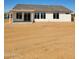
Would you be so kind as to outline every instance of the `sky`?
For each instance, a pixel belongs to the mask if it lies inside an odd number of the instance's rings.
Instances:
[[[4,11],[7,12],[13,8],[15,6],[17,5],[15,4],[39,4],[52,5],[62,5],[68,8],[73,11],[75,11],[75,0],[4,0]]]

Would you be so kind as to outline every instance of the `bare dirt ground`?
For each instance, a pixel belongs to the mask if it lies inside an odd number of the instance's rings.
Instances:
[[[42,23],[26,24],[11,24],[5,23],[5,43],[4,41],[5,45],[4,45],[5,47],[5,53],[4,58],[7,59],[74,59],[74,34],[75,36],[74,31],[74,23],[70,22],[72,23]]]

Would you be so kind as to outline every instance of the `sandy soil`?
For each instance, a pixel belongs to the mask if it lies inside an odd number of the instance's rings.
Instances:
[[[5,46],[5,59],[74,59],[74,34],[75,36],[74,31],[74,23],[36,23],[32,24],[28,23],[30,24],[5,24],[5,42],[4,40]]]
[[[9,20],[7,19],[5,19],[4,22],[4,24],[9,24]]]

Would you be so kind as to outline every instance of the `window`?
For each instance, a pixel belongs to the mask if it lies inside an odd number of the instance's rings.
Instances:
[[[39,13],[35,13],[35,14],[34,18],[37,19],[42,18],[40,19],[45,19],[46,18],[46,14],[44,13],[40,13],[42,12]]]
[[[22,12],[18,12],[17,14],[16,12],[16,19],[22,19]]]
[[[35,18],[34,16],[35,19],[39,19],[39,13],[35,13]]]
[[[59,19],[59,13],[54,13],[53,15],[53,19]]]
[[[41,19],[45,19],[46,18],[46,14],[45,13],[41,13]]]

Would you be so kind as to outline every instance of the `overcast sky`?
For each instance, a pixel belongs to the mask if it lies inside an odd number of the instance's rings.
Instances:
[[[5,9],[4,7],[5,11],[6,12],[10,10],[17,4],[40,4],[53,5],[62,5],[74,11],[75,11],[75,1],[73,0],[4,0],[4,5]]]

